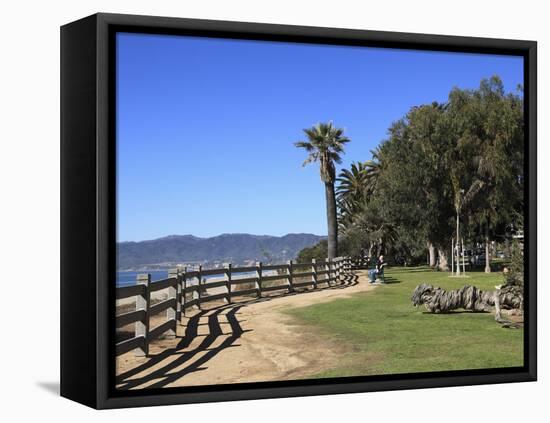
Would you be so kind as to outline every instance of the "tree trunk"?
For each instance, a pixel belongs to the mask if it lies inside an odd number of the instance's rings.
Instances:
[[[491,257],[490,251],[489,230],[488,225],[486,225],[485,230],[485,273],[491,273],[490,260],[490,255]]]
[[[326,203],[327,218],[328,234],[328,258],[336,258],[338,255],[337,225],[336,200],[335,195],[334,184],[332,183],[325,183]]]
[[[434,268],[436,264],[436,256],[435,247],[432,242],[428,241],[429,261],[429,263],[428,263],[431,268]]]
[[[465,259],[466,259],[464,247],[464,239],[462,239],[462,243],[461,247],[462,247],[461,257],[463,269],[463,276],[466,276],[466,264]]]
[[[456,272],[456,276],[460,276],[460,256],[459,243],[460,237],[459,232],[460,234],[459,227],[459,209],[457,209],[456,222],[456,261],[457,265],[456,267],[457,271]]]
[[[444,271],[448,271],[449,269],[448,258],[444,249],[438,248],[439,264],[439,270]]]

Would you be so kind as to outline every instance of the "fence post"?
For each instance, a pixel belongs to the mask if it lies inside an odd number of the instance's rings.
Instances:
[[[316,289],[317,287],[317,276],[316,259],[313,258],[311,261],[312,261],[312,278],[313,288]]]
[[[257,294],[258,298],[261,298],[262,295],[261,290],[262,292],[262,275],[263,271],[262,267],[263,267],[261,260],[260,262],[256,262],[257,282]]]
[[[176,276],[177,280],[176,295],[176,317],[177,323],[178,321],[181,326],[182,306],[182,272],[180,268],[178,268],[177,271]]]
[[[232,265],[233,264],[229,263],[225,265],[226,269],[226,278],[227,298],[227,302],[231,304],[231,290],[232,276],[231,271],[232,273]]]
[[[144,322],[139,321],[135,323],[135,337],[144,336],[144,344],[143,348],[136,348],[134,351],[136,356],[147,356],[148,352],[149,319],[150,296],[149,286],[151,281],[151,274],[137,274],[137,284],[144,285],[145,291],[143,295],[136,296],[136,300],[135,307],[136,311],[141,309],[145,310],[145,317]]]
[[[293,261],[291,260],[290,259],[287,263],[288,276],[289,292],[290,293],[294,292],[293,281]]]
[[[202,289],[202,265],[199,265],[199,267],[197,273],[198,284],[197,287],[197,291],[196,291],[198,295],[197,296],[198,301],[197,303],[199,311],[201,309]]]
[[[176,320],[178,320],[178,315],[181,315],[181,308],[179,304],[178,305],[178,300],[180,300],[181,290],[180,284],[181,280],[180,275],[180,271],[178,268],[168,269],[168,277],[171,278],[175,278],[176,280],[175,286],[176,294],[175,296],[176,300]],[[170,296],[170,287],[168,293],[169,293],[168,298],[172,298]]]
[[[168,296],[167,300],[174,300],[175,302],[174,306],[167,309],[166,312],[166,317],[167,321],[174,320],[173,327],[166,332],[166,337],[172,338],[176,338],[177,322],[177,298],[178,276],[178,269],[170,269],[168,273],[168,278],[175,278],[174,285],[168,286]]]
[[[186,275],[187,267],[184,267],[182,271],[182,276],[181,274],[182,280],[182,290],[181,305],[183,316],[187,315],[186,314],[186,300],[187,280]]]

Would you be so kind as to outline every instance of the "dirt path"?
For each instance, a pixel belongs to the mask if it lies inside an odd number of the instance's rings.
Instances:
[[[117,386],[122,389],[132,389],[148,387],[166,387],[297,379],[304,378],[334,366],[340,355],[345,352],[345,347],[323,340],[307,331],[307,327],[297,325],[283,310],[311,305],[351,296],[356,293],[375,289],[368,282],[366,271],[357,271],[353,277],[349,275],[346,285],[324,289],[233,304],[190,313],[184,326],[179,326],[177,339],[164,339],[150,345],[151,358],[137,358],[131,352],[117,358]]]

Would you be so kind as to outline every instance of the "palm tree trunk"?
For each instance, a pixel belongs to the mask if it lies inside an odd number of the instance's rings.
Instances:
[[[336,258],[338,255],[337,225],[336,201],[335,194],[334,183],[325,182],[326,206],[327,216],[328,238],[328,258]]]
[[[485,273],[491,273],[490,260],[490,255],[491,257],[490,251],[489,230],[488,224],[486,224],[485,229],[485,259],[486,257],[485,264]]]

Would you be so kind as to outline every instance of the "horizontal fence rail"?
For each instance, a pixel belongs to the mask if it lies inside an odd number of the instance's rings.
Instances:
[[[291,260],[285,264],[273,264],[265,265],[258,261],[255,266],[235,267],[229,264],[222,268],[212,269],[202,269],[202,265],[196,269],[189,271],[185,268],[170,269],[167,278],[157,281],[151,281],[151,274],[141,274],[137,276],[136,285],[116,288],[116,300],[135,297],[135,310],[116,315],[116,328],[135,324],[134,338],[116,343],[116,356],[132,351],[138,356],[146,356],[149,352],[149,344],[162,335],[173,338],[176,336],[177,325],[187,310],[194,307],[200,309],[202,304],[220,300],[231,303],[235,296],[254,295],[259,299],[263,293],[278,291],[292,293],[296,289],[327,287],[343,283],[343,275],[357,267],[348,256],[319,261],[313,260],[309,263],[295,263]],[[161,290],[168,290],[167,298],[151,305],[151,293]],[[165,321],[151,329],[151,317],[166,311]],[[208,289],[225,288],[222,292],[209,293]],[[204,279],[207,275],[211,280]]]
[[[370,258],[365,256],[357,256],[355,257],[351,257],[349,258],[350,264],[350,270],[355,270],[366,269],[372,266],[373,264]]]

